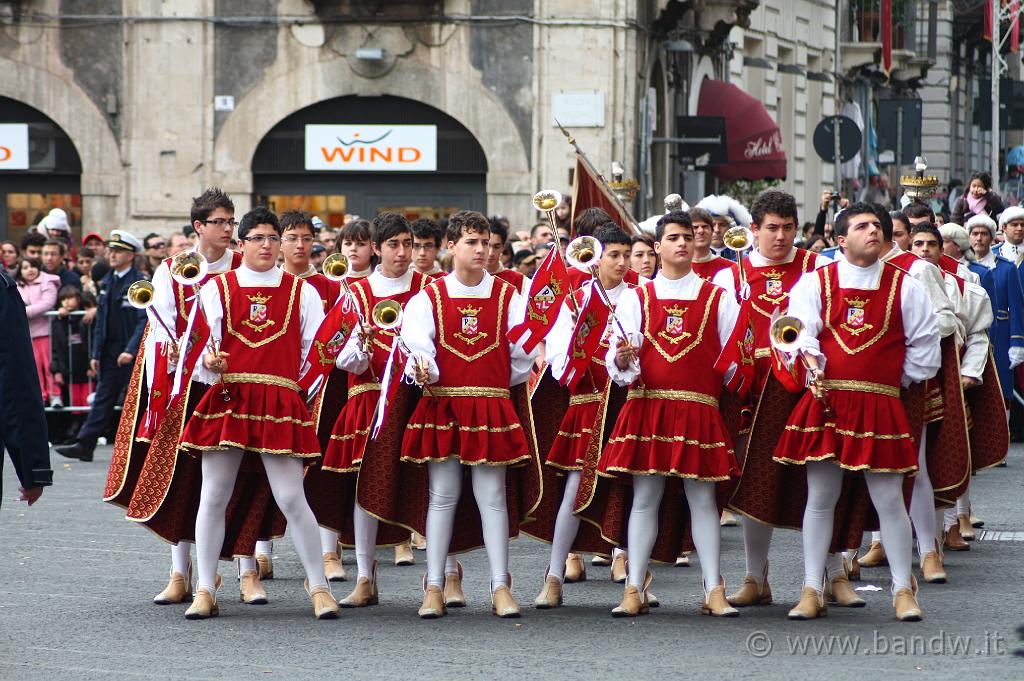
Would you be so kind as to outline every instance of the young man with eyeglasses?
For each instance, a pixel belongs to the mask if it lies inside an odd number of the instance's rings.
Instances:
[[[159,363],[166,375],[160,383],[169,384],[181,355],[172,352],[172,340],[179,341],[188,329],[198,291],[210,278],[239,267],[242,255],[228,250],[235,223],[233,202],[221,189],[211,188],[192,201],[191,220],[199,240],[189,250],[201,254],[209,264],[208,276],[195,286],[181,286],[170,274],[171,258],[162,262],[153,276],[153,311],[143,345],[144,360],[137,362],[126,398],[110,464],[104,500],[127,510],[126,519],[141,523],[171,544],[171,565],[168,585],[153,599],[156,604],[175,604],[190,600],[192,567],[190,551],[194,536],[194,510],[197,506],[201,471],[198,460],[192,457],[178,457],[178,441],[185,423],[215,377],[201,366],[196,367],[180,398],[157,415],[158,421],[150,437],[138,438],[137,432],[155,382],[159,356],[163,353],[168,361]],[[257,580],[244,581],[252,592],[263,591]],[[170,338],[157,316],[175,333],[175,339]],[[236,553],[233,540],[228,542],[228,556]],[[195,311],[201,322],[201,311]]]
[[[283,267],[284,271],[303,279],[314,287],[320,295],[325,312],[331,308],[340,294],[341,286],[317,271],[310,263],[310,257],[315,240],[314,229],[310,218],[306,213],[299,211],[291,211],[282,214],[280,220],[283,234],[281,238],[281,250],[284,260]]]
[[[422,217],[411,224],[413,239],[413,267],[417,271],[431,279],[444,276],[445,272],[440,267],[437,261],[437,256],[441,246],[441,241],[444,235],[443,231],[436,221]]]
[[[337,618],[338,606],[329,589],[319,551],[318,527],[303,492],[304,466],[320,458],[320,449],[309,411],[297,386],[301,367],[324,316],[323,305],[315,288],[276,267],[282,232],[278,217],[261,206],[245,214],[239,226],[239,240],[242,244],[243,264],[237,269],[217,277],[199,293],[217,351],[204,354],[202,366],[218,375],[219,387],[206,392],[181,435],[180,447],[201,453],[202,483],[196,526],[198,582],[192,606],[186,611],[186,619],[204,619],[218,615],[216,572],[226,533],[226,515],[244,459],[248,470],[263,468],[256,475],[265,476],[275,501],[288,522],[290,534],[306,574],[306,584],[316,619]],[[254,501],[245,498],[240,503],[250,509]]]

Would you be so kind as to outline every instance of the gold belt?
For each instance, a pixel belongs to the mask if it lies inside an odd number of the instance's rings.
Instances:
[[[900,397],[900,389],[889,385],[878,383],[864,381],[846,380],[836,380],[826,379],[821,382],[824,388],[828,389],[858,392],[865,392],[898,398]]]
[[[636,399],[658,399],[676,401],[685,401],[696,402],[708,405],[718,409],[719,403],[718,399],[712,397],[698,392],[682,390],[634,388],[628,391],[627,396],[627,400]]]
[[[427,385],[427,391],[431,396],[446,397],[485,397],[510,399],[510,390],[501,388],[469,386],[461,387],[446,387]]]
[[[248,383],[273,385],[299,392],[299,386],[296,381],[284,378],[276,375],[257,373],[228,373],[223,375],[222,379],[224,383]]]
[[[600,402],[602,397],[602,393],[587,393],[585,394],[570,396],[569,405],[572,406],[593,403]]]
[[[757,348],[754,353],[754,357],[759,359],[771,357],[771,348]]]
[[[363,383],[355,385],[348,389],[348,399],[364,393],[372,391],[379,391],[381,388],[381,384],[376,382],[371,382],[367,383]]]

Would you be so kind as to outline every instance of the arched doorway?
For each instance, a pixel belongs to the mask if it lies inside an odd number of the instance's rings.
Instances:
[[[411,219],[422,217],[443,217],[459,209],[487,210],[486,180],[487,162],[482,146],[462,124],[444,112],[415,100],[392,96],[343,96],[319,102],[293,113],[275,125],[259,143],[252,160],[254,204],[264,204],[276,211],[303,209],[318,215],[331,227],[340,227],[348,214],[369,218],[384,209],[401,212]],[[353,140],[361,134],[353,127],[345,127],[348,137],[340,138],[336,147],[321,149],[305,126],[375,126],[362,140],[381,139],[381,135],[398,135],[411,129],[399,126],[419,126],[415,133],[437,152],[433,169],[402,169],[399,160],[420,159],[417,151],[402,152],[402,146],[372,152]],[[315,169],[318,164],[307,161],[307,147],[324,158],[353,160],[362,152],[365,163],[350,164],[357,169]],[[375,160],[383,170],[365,170]]]
[[[61,208],[67,212],[72,228],[72,242],[77,242],[81,237],[82,212],[81,205],[81,160],[73,142],[60,126],[39,110],[13,99],[0,96],[0,124],[8,141],[1,158],[13,157],[21,153],[28,166],[9,169],[0,168],[0,239],[20,241],[29,227],[35,224],[53,208]],[[15,149],[24,143],[25,148]]]

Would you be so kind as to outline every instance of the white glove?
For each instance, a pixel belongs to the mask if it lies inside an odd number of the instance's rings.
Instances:
[[[1011,371],[1012,370],[1024,363],[1024,347],[1011,347],[1008,351]]]

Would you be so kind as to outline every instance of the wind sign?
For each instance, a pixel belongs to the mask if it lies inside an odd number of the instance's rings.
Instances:
[[[314,125],[305,126],[305,170],[342,171],[435,171],[437,167],[437,128],[433,125]]]

